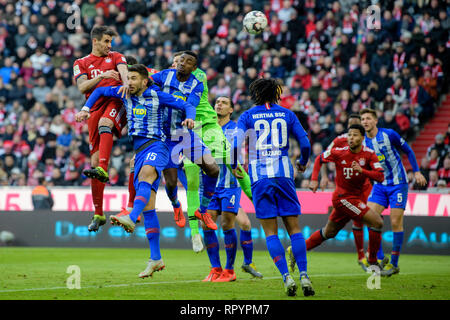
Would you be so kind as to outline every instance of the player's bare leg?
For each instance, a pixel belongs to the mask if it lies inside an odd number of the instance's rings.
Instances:
[[[217,230],[217,226],[213,220],[212,220],[207,211],[207,208],[215,191],[215,189],[218,177],[219,177],[220,169],[215,160],[209,153],[203,155],[201,159],[200,163],[197,163],[203,172],[202,176],[203,188],[203,194],[199,209],[195,211],[195,216],[200,220],[206,224],[210,229]]]
[[[211,269],[209,273],[202,281],[205,282],[211,282],[219,278],[223,271],[220,260],[219,251],[219,242],[215,230],[210,229],[202,220],[201,225],[203,229],[204,234],[207,253],[211,264]],[[216,222],[218,218],[219,212],[214,210],[208,210],[208,213],[214,223]]]
[[[107,118],[103,117],[99,120],[98,128],[100,139],[98,155],[97,160],[95,164],[91,163],[92,168],[82,172],[89,178],[98,180],[103,183],[107,183],[109,180],[108,169],[110,156],[112,148],[113,142],[113,135],[112,130],[114,126],[113,121]]]
[[[91,179],[91,190],[94,207],[94,215],[88,227],[88,232],[97,232],[101,226],[106,223],[106,218],[103,213],[103,196],[104,188],[105,184],[97,180]],[[91,166],[98,165],[98,158],[99,152],[97,151],[91,155]]]
[[[236,217],[236,221],[238,225],[241,230],[240,237],[241,246],[244,252],[244,262],[241,267],[243,271],[248,273],[257,278],[263,278],[263,275],[257,271],[255,266],[252,260],[253,248],[253,243],[251,237],[251,223],[249,218],[246,212],[240,207],[238,213]],[[243,241],[244,236],[250,239]]]
[[[379,263],[381,267],[383,267],[389,263],[389,258],[386,256],[384,256],[384,253],[382,248],[382,244],[380,242],[380,248],[378,254],[377,253],[378,263]],[[367,204],[369,208],[379,214],[382,219],[383,219],[382,214],[383,212],[386,208],[383,206],[379,204],[372,202],[368,202]]]
[[[178,199],[177,193],[178,189],[177,185],[178,185],[178,168],[168,168],[163,171],[164,176],[166,183],[165,187],[167,195],[172,203],[174,214],[174,219],[176,223],[180,228],[184,227],[186,221],[182,209],[181,204]]]
[[[235,228],[236,214],[229,212],[222,212],[221,217],[221,224],[224,234],[225,249],[227,258],[226,265],[221,274],[214,282],[230,282],[236,280],[236,275],[234,271],[234,264],[236,256],[237,248],[237,236]]]
[[[379,266],[377,259],[377,253],[381,244],[381,233],[383,225],[383,221],[380,215],[376,212],[370,209],[362,218],[362,222],[366,224],[369,228],[369,232],[368,261],[370,265],[375,265]]]
[[[394,234],[394,241],[393,248],[391,256],[391,262],[385,266],[385,276],[389,276],[400,273],[400,269],[398,266],[398,260],[402,243],[403,243],[403,223],[404,209],[400,208],[391,208],[390,215],[392,230]],[[396,237],[400,237],[399,241]]]

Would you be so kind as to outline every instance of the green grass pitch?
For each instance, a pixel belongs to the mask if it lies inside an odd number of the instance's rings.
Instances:
[[[236,262],[237,281],[230,283],[204,283],[200,281],[209,273],[209,262],[206,252],[196,254],[189,250],[163,249],[162,254],[167,269],[154,274],[152,278],[140,279],[137,275],[145,269],[149,253],[148,249],[61,248],[1,247],[0,252],[0,300],[99,300],[135,300],[299,300],[303,299],[316,300],[360,299],[377,300],[427,300],[450,300],[450,256],[424,256],[403,254],[400,258],[401,273],[390,278],[381,278],[380,289],[367,289],[368,274],[364,274],[356,262],[356,253],[334,253],[308,252],[308,271],[316,293],[314,297],[305,298],[299,289],[297,297],[287,297],[284,292],[281,278],[267,251],[254,251],[254,261],[259,271],[263,273],[264,279],[253,279],[239,268],[243,261],[242,252],[238,250]],[[71,264],[80,267],[80,289],[68,289],[66,285],[70,274],[66,271]],[[225,263],[225,252],[221,249],[221,262]],[[298,284],[298,270],[293,274]]]

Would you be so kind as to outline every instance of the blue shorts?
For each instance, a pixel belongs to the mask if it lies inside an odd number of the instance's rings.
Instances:
[[[222,212],[229,212],[233,213],[237,215],[240,207],[240,200],[242,191],[239,187],[237,188],[216,188],[215,192],[208,207],[208,210],[212,210]]]
[[[210,151],[197,134],[194,131],[190,130],[187,132],[185,131],[183,135],[176,140],[171,140],[171,139],[165,140],[169,150],[169,161],[165,169],[172,168],[179,168],[181,164],[183,156],[185,156],[191,161],[195,163],[200,162],[204,154],[212,153]],[[175,139],[173,136],[172,139]]]
[[[405,209],[407,201],[408,193],[408,184],[401,184],[393,186],[385,186],[381,184],[376,183],[373,187],[370,195],[368,199],[368,202],[376,203],[385,207],[397,208]]]
[[[149,165],[154,167],[158,173],[158,177],[152,185],[152,190],[157,191],[160,182],[162,170],[166,167],[169,157],[169,153],[168,148],[165,142],[157,141],[152,144],[137,154],[136,153],[134,169],[135,173],[134,178],[134,184],[136,191],[138,188],[139,181],[138,179],[140,171],[144,165]]]
[[[252,195],[256,216],[259,219],[273,218],[279,216],[284,216],[301,215],[301,207],[298,199],[294,182],[292,179],[279,177],[280,178],[269,178],[260,180],[251,185]]]

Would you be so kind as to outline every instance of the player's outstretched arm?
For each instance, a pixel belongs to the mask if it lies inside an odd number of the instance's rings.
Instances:
[[[79,90],[82,94],[86,94],[87,93],[99,83],[102,79],[109,78],[116,79],[114,80],[120,81],[120,77],[118,72],[114,70],[109,70],[105,72],[100,74],[96,77],[88,80],[86,75],[84,75],[80,76],[77,80],[77,86]]]
[[[193,129],[194,125],[194,122],[196,114],[196,108],[191,104],[173,96],[169,94],[158,90],[157,93],[161,105],[168,107],[186,111],[186,118],[182,123],[182,125],[186,125],[188,129]]]
[[[317,190],[319,185],[318,182],[318,178],[320,170],[322,166],[322,158],[321,160],[322,155],[318,155],[315,160],[312,173],[310,182],[309,187],[313,192],[314,194]]]
[[[427,182],[425,177],[421,174],[419,166],[417,162],[417,160],[413,150],[412,149],[404,139],[396,132],[392,130],[389,133],[394,145],[401,150],[406,154],[411,165],[415,176],[416,183],[420,186],[425,186]]]
[[[90,110],[97,100],[102,96],[121,98],[120,94],[118,92],[121,86],[119,87],[113,87],[109,86],[111,87],[100,87],[95,89],[89,97],[85,104],[82,108],[80,112],[79,112],[75,115],[75,119],[77,122],[81,122],[87,120],[89,117]]]

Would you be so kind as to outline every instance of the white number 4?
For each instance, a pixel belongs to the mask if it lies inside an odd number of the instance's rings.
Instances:
[[[230,199],[229,203],[230,201],[230,204],[235,205],[235,195],[233,195]]]
[[[146,160],[149,160],[154,161],[156,159],[157,153],[151,152],[152,153],[148,153],[147,156]]]

